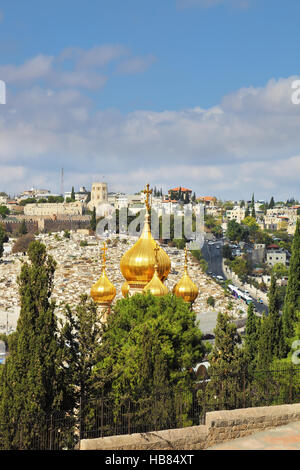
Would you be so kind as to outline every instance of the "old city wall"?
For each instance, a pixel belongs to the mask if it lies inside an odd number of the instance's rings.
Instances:
[[[32,220],[25,219],[27,231],[30,233],[45,232],[43,233],[55,232],[59,232],[65,230],[69,230],[88,229],[90,226],[90,217],[79,217],[77,218],[69,218],[47,219],[43,218]],[[2,220],[1,223],[6,231],[11,234],[14,235],[18,234],[22,222],[21,219],[16,221],[10,221]]]

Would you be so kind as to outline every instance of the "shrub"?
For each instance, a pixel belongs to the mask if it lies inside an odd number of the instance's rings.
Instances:
[[[21,252],[26,253],[29,245],[31,242],[35,240],[35,238],[33,234],[32,233],[28,233],[28,234],[20,236],[16,241],[13,246],[12,249],[12,253],[16,253]]]
[[[207,304],[212,307],[216,306],[215,305],[215,300],[213,296],[209,296],[207,300]]]

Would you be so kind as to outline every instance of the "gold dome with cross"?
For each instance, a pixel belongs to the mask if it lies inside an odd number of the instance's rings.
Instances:
[[[146,285],[150,282],[153,277],[155,271],[154,267],[156,263],[155,254],[155,248],[157,245],[151,233],[150,224],[150,207],[149,196],[153,193],[149,188],[149,184],[147,184],[146,188],[143,192],[146,194],[146,198],[145,202],[146,210],[144,226],[140,237],[136,243],[124,254],[120,262],[120,269],[130,288],[142,291]],[[160,246],[157,255],[157,274],[162,283],[167,277],[171,268],[171,262],[169,257]]]
[[[102,260],[102,272],[100,277],[98,281],[92,286],[91,291],[91,296],[96,303],[100,304],[104,304],[110,305],[114,299],[116,295],[116,288],[108,278],[106,274],[106,253],[107,249],[105,241],[101,250],[103,251]]]

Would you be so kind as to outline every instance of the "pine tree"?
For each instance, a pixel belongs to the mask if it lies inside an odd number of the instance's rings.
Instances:
[[[248,204],[245,211],[245,218],[250,216],[250,212]]]
[[[289,342],[289,338],[293,337],[294,333],[295,323],[297,320],[297,312],[300,313],[300,223],[298,218],[296,225],[296,228],[292,245],[288,281],[286,293],[284,302],[282,319],[284,335],[287,343]]]
[[[39,438],[46,426],[46,417],[50,411],[64,407],[64,395],[62,386],[63,381],[60,375],[59,362],[59,349],[57,339],[57,326],[54,312],[55,304],[49,299],[52,291],[55,263],[52,257],[47,255],[45,246],[39,242],[35,241],[30,244],[28,251],[29,263],[24,263],[18,280],[21,308],[16,331],[9,338],[9,354],[3,368],[0,384],[0,440],[6,449],[32,449],[33,441]]]
[[[75,194],[74,187],[72,187],[71,196],[71,201],[74,202],[75,200]]]

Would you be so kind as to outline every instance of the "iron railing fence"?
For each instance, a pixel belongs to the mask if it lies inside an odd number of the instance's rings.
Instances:
[[[128,434],[179,428],[194,425],[205,424],[205,414],[210,411],[296,403],[300,401],[300,367],[287,369],[256,371],[251,374],[246,372],[236,374],[226,370],[221,374],[204,377],[192,388],[174,388],[164,393],[153,392],[150,397],[142,397],[135,399],[129,396],[116,399],[101,397],[88,402],[81,410],[81,438],[85,439],[123,434]]]
[[[0,449],[64,450],[75,449],[80,439],[89,439],[108,436],[125,434],[140,433],[205,424],[205,414],[210,411],[224,410],[295,403],[300,402],[300,367],[295,367],[290,368],[239,373],[224,370],[222,374],[205,376],[192,387],[181,388],[175,387],[164,392],[153,391],[149,396],[141,396],[137,398],[130,396],[115,397],[109,396],[100,396],[81,403],[77,410],[71,413],[53,413],[49,416],[38,416],[26,418],[26,422],[21,420],[12,424],[11,434],[13,438],[8,442],[1,438],[1,423],[0,427]]]

